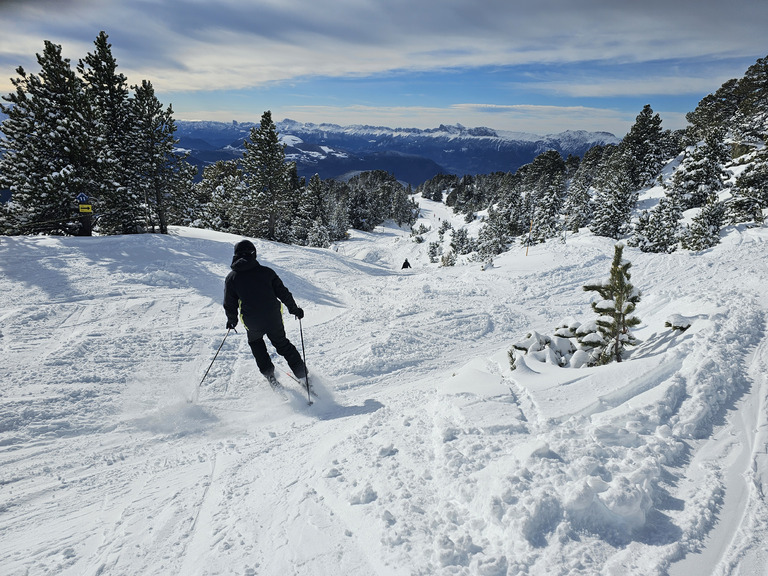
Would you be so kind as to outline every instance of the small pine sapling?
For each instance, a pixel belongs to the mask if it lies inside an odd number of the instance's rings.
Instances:
[[[603,348],[599,352],[598,364],[602,365],[614,361],[621,362],[623,353],[626,346],[636,345],[637,341],[630,329],[642,322],[633,314],[641,295],[630,282],[629,270],[631,263],[622,259],[623,244],[616,245],[609,279],[601,284],[586,285],[582,288],[586,291],[596,291],[602,299],[592,303],[592,308],[599,315],[596,322],[601,341],[593,340],[590,345]]]

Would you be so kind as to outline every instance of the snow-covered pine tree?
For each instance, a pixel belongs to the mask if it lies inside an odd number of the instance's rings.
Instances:
[[[417,187],[416,193],[421,193],[423,198],[442,203],[447,195],[451,193],[454,188],[458,185],[459,177],[455,175],[445,174],[438,174]]]
[[[638,247],[642,252],[663,253],[671,253],[676,249],[681,235],[681,224],[682,212],[678,201],[674,194],[670,194],[660,200],[658,205],[651,210],[642,212],[629,244]]]
[[[488,211],[488,215],[483,226],[479,229],[477,244],[477,251],[480,258],[485,260],[502,253],[507,250],[513,239],[510,230],[509,224],[503,212],[491,207]]]
[[[41,232],[76,233],[79,228],[76,198],[81,192],[90,197],[96,192],[93,171],[95,162],[93,112],[83,89],[82,82],[72,70],[69,60],[62,57],[61,46],[45,41],[43,53],[36,56],[41,69],[39,75],[27,73],[21,66],[16,71],[19,77],[11,79],[15,92],[2,98],[11,105],[0,105],[0,109],[8,116],[2,123],[4,153],[0,159],[0,188],[9,188],[12,194],[11,200],[2,207],[4,232],[14,234]]]
[[[438,229],[438,237],[440,242],[442,242],[444,238],[444,234],[448,231],[453,229],[452,224],[447,220],[442,220]]]
[[[205,210],[205,204],[202,198],[197,194],[194,179],[198,171],[197,167],[187,162],[182,158],[174,154],[166,192],[167,204],[167,213],[169,225],[190,226],[195,222],[199,221]]]
[[[736,180],[735,186],[732,192],[733,196],[728,207],[728,218],[732,223],[747,222],[754,222],[760,224],[764,223],[763,209],[768,207],[768,146],[764,145],[756,154],[752,163]],[[763,136],[768,140],[768,134]]]
[[[599,350],[598,364],[606,364],[613,361],[621,362],[626,347],[634,345],[638,342],[630,329],[642,322],[634,314],[636,305],[640,300],[641,294],[630,282],[630,262],[622,259],[624,245],[616,244],[609,279],[602,283],[583,286],[584,291],[596,291],[601,299],[591,303],[592,308],[598,315],[596,321],[599,338],[585,339],[581,340],[582,345]]]
[[[402,186],[395,187],[391,200],[391,217],[398,226],[411,225],[416,222],[419,212],[418,204],[412,198],[408,191]]]
[[[720,128],[713,128],[707,132],[703,140],[687,150],[684,157],[668,185],[680,199],[682,209],[688,209],[703,206],[711,193],[720,191],[723,187],[723,181],[729,176],[724,166],[730,159],[730,151],[726,144],[724,131]]]
[[[349,214],[349,188],[346,183],[333,181],[328,183],[328,191],[325,197],[325,201],[327,205],[325,210],[329,216],[328,229],[331,242],[348,238],[348,231],[350,227]]]
[[[527,169],[524,178],[524,185],[532,206],[532,217],[531,240],[535,243],[543,242],[547,239],[560,235],[562,229],[562,224],[560,220],[560,213],[565,196],[566,182],[565,178],[566,168],[565,162],[559,152],[551,150],[538,155]]]
[[[271,115],[271,111],[265,111],[261,117],[260,126],[251,128],[248,140],[244,141],[245,150],[242,160],[243,181],[244,185],[243,195],[239,200],[239,212],[236,216],[238,233],[276,241],[280,218],[291,217],[290,165],[286,164],[285,145],[280,143],[278,132]]]
[[[131,136],[132,150],[132,179],[131,188],[138,191],[143,200],[146,220],[150,229],[154,232],[156,228],[162,234],[166,234],[169,221],[169,209],[172,202],[184,203],[184,197],[190,193],[194,171],[186,165],[186,155],[180,156],[173,152],[178,141],[175,137],[176,128],[172,106],[165,108],[157,98],[151,81],[143,80],[141,85],[133,85],[134,95],[131,102],[135,119]]]
[[[702,208],[698,215],[696,215],[681,238],[683,248],[694,251],[704,250],[712,247],[718,244],[720,240],[720,232],[725,216],[725,207],[723,203],[719,201],[718,195],[713,192],[708,198],[706,203]]]
[[[692,143],[702,140],[707,132],[714,127],[719,128],[738,140],[756,143],[761,141],[768,130],[768,57],[760,59],[746,71],[742,78],[728,80],[713,94],[708,95],[700,101],[696,109],[685,116],[689,123],[688,134],[688,142]]]
[[[370,194],[369,190],[363,187],[351,184],[350,188],[348,204],[348,211],[350,226],[354,229],[365,231],[372,231],[379,222],[379,212],[376,203],[376,198]]]
[[[349,217],[351,226],[356,229],[367,231],[372,230],[389,218],[404,218],[402,224],[412,224],[416,218],[415,206],[409,197],[402,184],[398,182],[394,175],[382,170],[374,170],[356,175],[347,182],[349,189]]]
[[[748,68],[743,78],[739,81],[738,94],[738,110],[734,116],[734,133],[743,140],[754,142],[764,142],[768,133],[768,56],[757,60],[755,64]]]
[[[473,214],[477,207],[478,201],[478,191],[475,177],[469,174],[462,176],[453,188],[447,194],[445,200],[445,204],[453,208],[455,213]]]
[[[577,172],[581,162],[581,158],[569,153],[565,161],[566,173],[566,179],[569,180],[573,178]]]
[[[91,201],[99,215],[98,228],[101,233],[135,233],[141,230],[144,220],[141,208],[142,197],[131,185],[130,171],[133,164],[131,157],[133,147],[129,140],[134,120],[129,98],[129,90],[126,77],[117,71],[117,63],[112,53],[107,34],[102,31],[94,42],[96,49],[79,62],[78,70],[84,82],[85,92],[92,103],[95,114],[95,129],[93,135],[97,140],[97,159],[94,165],[94,179],[98,188]]]
[[[307,241],[307,246],[313,247],[326,248],[330,246],[331,242],[330,234],[329,234],[327,226],[323,223],[321,218],[318,216],[314,222],[313,222],[308,234]]]
[[[575,233],[581,228],[586,226],[591,222],[593,209],[592,204],[592,184],[600,165],[605,150],[605,146],[594,146],[586,152],[568,185],[566,199],[563,209],[565,217],[565,224],[568,231]]]
[[[516,179],[513,188],[503,199],[499,204],[499,209],[503,214],[505,219],[509,224],[509,235],[514,236],[528,235],[530,230],[531,216],[531,205],[528,197],[522,195],[519,180]]]
[[[446,267],[454,266],[457,262],[457,258],[455,253],[451,249],[449,251],[443,254],[440,260],[441,266]]]
[[[734,116],[738,112],[739,100],[739,86],[740,82],[737,78],[726,81],[714,94],[708,95],[700,101],[695,110],[686,114],[686,118],[690,125],[686,131],[687,133],[686,139],[688,143],[695,143],[704,139],[707,133],[713,129],[718,129],[727,131],[732,129]]]
[[[431,263],[437,263],[439,260],[439,258],[442,254],[442,242],[431,242],[428,246],[428,253],[429,259]]]
[[[325,207],[324,198],[326,194],[324,185],[318,174],[314,174],[307,185],[301,188],[299,200],[292,223],[292,232],[293,240],[296,244],[303,245],[311,245],[309,241],[310,230],[313,229],[318,221],[326,227],[326,235],[327,233],[327,216],[324,210]]]
[[[663,151],[663,131],[661,126],[662,122],[659,114],[654,114],[650,105],[645,105],[629,132],[622,141],[621,146],[627,149],[629,162],[627,164],[628,174],[633,188],[638,189],[651,184],[657,176],[664,162]]]
[[[458,255],[465,255],[471,253],[474,249],[474,242],[469,237],[467,228],[461,228],[452,231],[450,245],[452,251]]]
[[[194,225],[215,230],[228,232],[232,231],[231,224],[235,210],[235,202],[239,195],[237,190],[241,185],[241,173],[236,159],[227,161],[222,160],[209,165],[204,168],[201,181],[196,185],[196,194],[201,200],[204,207],[200,222]]]
[[[616,146],[605,154],[599,174],[596,178],[594,184],[597,191],[593,202],[594,210],[590,230],[597,235],[618,239],[629,231],[631,216],[637,201],[638,192],[634,187],[630,177],[628,167],[631,162],[627,155],[627,150]]]

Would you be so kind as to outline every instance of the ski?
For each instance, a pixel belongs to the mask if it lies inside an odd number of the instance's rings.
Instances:
[[[285,374],[291,378],[295,382],[298,384],[306,391],[308,386],[308,391],[310,396],[315,398],[319,398],[318,394],[314,390],[311,384],[302,381],[297,378],[292,374],[286,371]],[[307,401],[309,405],[313,404],[311,399]]]
[[[269,384],[273,392],[278,396],[284,401],[288,401],[289,399],[283,386],[277,379],[274,375],[266,377]]]

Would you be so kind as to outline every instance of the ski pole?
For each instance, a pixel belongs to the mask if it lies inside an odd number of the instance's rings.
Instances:
[[[208,374],[216,359],[228,336],[232,329],[230,327],[227,331],[213,358],[204,375],[197,387],[195,394],[195,400],[199,394],[199,390]]]
[[[300,317],[299,319],[300,332],[302,351],[302,355],[304,364],[305,372],[305,380],[308,397],[308,402],[311,406],[312,402],[310,392],[310,386],[308,378],[308,373],[306,363],[306,359],[304,341],[302,323]]]

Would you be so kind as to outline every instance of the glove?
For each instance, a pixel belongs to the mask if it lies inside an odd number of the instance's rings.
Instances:
[[[228,320],[226,326],[227,330],[235,329],[237,324],[237,320]]]
[[[293,315],[297,317],[295,318],[301,319],[304,317],[304,313],[303,309],[299,308],[297,308],[293,311]]]

